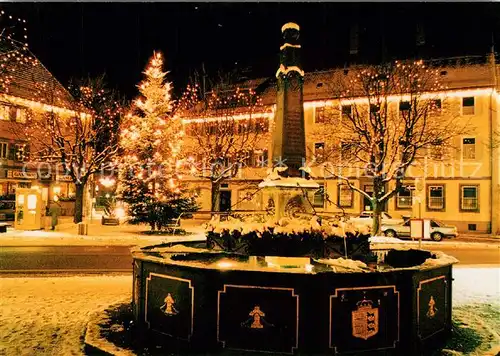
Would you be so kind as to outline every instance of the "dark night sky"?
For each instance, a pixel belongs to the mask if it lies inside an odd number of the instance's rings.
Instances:
[[[27,19],[30,49],[64,85],[72,77],[95,75],[106,72],[109,84],[130,97],[136,94],[135,86],[141,78],[141,72],[154,49],[159,49],[166,55],[169,78],[178,89],[183,86],[190,71],[200,68],[202,61],[209,70],[252,67],[251,77],[274,75],[277,67],[279,47],[281,43],[280,28],[285,22],[294,21],[300,24],[304,67],[306,71],[342,66],[349,60],[349,27],[354,22],[358,22],[360,29],[360,57],[362,62],[375,62],[380,60],[383,37],[388,58],[412,57],[415,53],[415,30],[418,22],[423,24],[426,36],[426,52],[433,57],[486,54],[491,44],[492,34],[500,48],[500,3],[401,3],[346,4],[342,3],[137,3],[59,3],[5,4],[0,5],[7,12]]]

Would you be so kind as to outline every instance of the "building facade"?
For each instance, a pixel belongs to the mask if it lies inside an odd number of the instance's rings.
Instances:
[[[452,148],[440,153],[433,149],[424,150],[421,156],[407,172],[404,181],[404,188],[385,205],[384,210],[394,217],[409,216],[435,219],[456,225],[461,233],[500,233],[500,153],[499,149],[500,119],[500,68],[493,53],[484,57],[466,58],[450,58],[432,64],[440,68],[441,81],[446,89],[439,93],[439,99],[449,104],[433,116],[432,120],[439,120],[445,115],[452,115],[458,123],[467,123],[469,130],[451,140]],[[326,142],[321,139],[321,132],[327,132],[336,128],[324,120],[326,113],[332,109],[342,115],[342,103],[330,88],[338,76],[346,75],[346,69],[305,73],[303,85],[303,104],[307,145],[306,162],[315,162],[319,150],[324,149]],[[321,168],[312,165],[312,176],[322,188],[310,199],[316,211],[327,214],[344,212],[352,216],[371,209],[369,201]],[[268,160],[267,164],[246,166],[239,170],[238,175],[224,182],[220,189],[224,192],[219,199],[230,200],[223,205],[231,210],[264,210],[267,204],[258,190],[257,185],[266,175],[269,167],[278,163]],[[253,87],[261,97],[267,111],[266,118],[271,122],[268,126],[272,132],[278,114],[276,81],[273,77],[251,81]],[[210,186],[206,180],[187,176],[185,181],[196,190],[202,211],[210,211]],[[369,194],[373,189],[372,179],[352,172],[349,176],[350,183]],[[401,110],[401,103],[396,98],[389,104],[395,110]],[[266,157],[271,157],[272,146],[268,140]],[[184,120],[186,125],[190,125],[191,119],[187,116]],[[396,183],[390,181],[388,189]],[[218,120],[214,116],[208,120]],[[244,115],[240,115],[241,120],[245,119]]]
[[[73,111],[67,109],[73,99],[65,89],[25,46],[3,37],[0,40],[0,57],[5,65],[0,74],[1,83],[0,94],[0,220],[12,220],[15,207],[15,193],[17,188],[40,188],[45,206],[57,195],[61,202],[64,215],[73,215],[75,189],[70,176],[64,175],[62,170],[58,173],[56,165],[47,163],[35,156],[37,150],[33,148],[23,135],[27,118],[31,115],[41,115],[51,112],[63,117],[74,115]]]

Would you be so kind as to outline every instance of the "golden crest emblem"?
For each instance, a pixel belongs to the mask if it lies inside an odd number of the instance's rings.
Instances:
[[[378,308],[373,308],[373,302],[369,300],[364,299],[357,303],[357,309],[352,312],[352,336],[366,340],[371,337],[377,334],[379,329],[379,312]]]
[[[253,309],[250,311],[248,315],[249,317],[246,321],[241,323],[242,328],[243,327],[247,327],[253,329],[263,329],[266,327],[274,327],[274,325],[266,321],[264,318],[267,314],[263,311],[262,311],[259,305],[255,305]]]
[[[260,311],[260,306],[255,306],[254,308],[249,314],[253,319],[253,321],[250,327],[253,328],[264,328],[264,327],[261,322],[261,318],[266,315],[265,314],[261,309]]]
[[[438,310],[435,306],[436,303],[433,297],[434,296],[431,296],[428,305],[429,307],[426,315],[427,315],[428,318],[435,318],[433,317],[437,314]]]
[[[168,316],[172,316],[178,314],[178,312],[176,308],[175,307],[175,301],[173,297],[172,298],[171,293],[168,293],[164,300],[164,304],[159,308],[164,312],[164,314]]]

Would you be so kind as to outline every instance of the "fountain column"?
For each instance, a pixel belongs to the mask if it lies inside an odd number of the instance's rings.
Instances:
[[[294,215],[292,210],[305,212],[313,209],[304,194],[312,195],[312,191],[318,189],[319,185],[308,177],[308,173],[300,169],[305,165],[306,155],[305,126],[304,120],[303,95],[304,72],[301,66],[300,57],[300,27],[294,23],[286,23],[281,29],[284,42],[280,49],[280,60],[279,67],[276,73],[277,81],[277,98],[272,139],[272,162],[274,167],[266,179],[258,185],[264,189],[264,199],[273,201],[275,212],[275,218],[279,219],[286,215]]]
[[[273,162],[283,162],[289,168],[281,174],[286,177],[301,177],[300,167],[302,167],[306,157],[305,134],[303,102],[303,92],[304,72],[301,67],[300,58],[300,29],[298,25],[294,23],[287,23],[281,29],[283,36],[284,43],[280,48],[280,64],[276,73],[277,81],[277,96],[275,120],[273,135],[272,154]]]

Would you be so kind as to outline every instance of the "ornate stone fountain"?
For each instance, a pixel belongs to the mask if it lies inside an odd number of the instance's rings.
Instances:
[[[190,351],[214,352],[226,349],[280,354],[338,354],[351,353],[418,354],[442,341],[451,330],[451,291],[453,258],[442,254],[419,250],[378,250],[378,264],[374,267],[358,261],[321,255],[288,261],[288,265],[276,262],[283,248],[275,249],[272,257],[213,250],[203,245],[192,247],[181,245],[159,245],[133,249],[133,310],[137,330],[144,339],[164,344],[170,352],[183,353]],[[281,59],[278,73],[278,96],[275,131],[273,137],[273,158],[287,164],[287,169],[274,169],[260,185],[268,199],[273,201],[276,218],[292,215],[291,203],[303,199],[304,195],[319,187],[302,170],[305,148],[302,91],[303,72],[299,64],[299,26],[290,22],[281,28],[285,42],[281,48]],[[290,244],[306,244],[313,234],[306,231],[298,239],[288,239]],[[264,233],[251,232],[255,243],[264,241]],[[302,200],[302,208],[307,209],[307,204]]]

